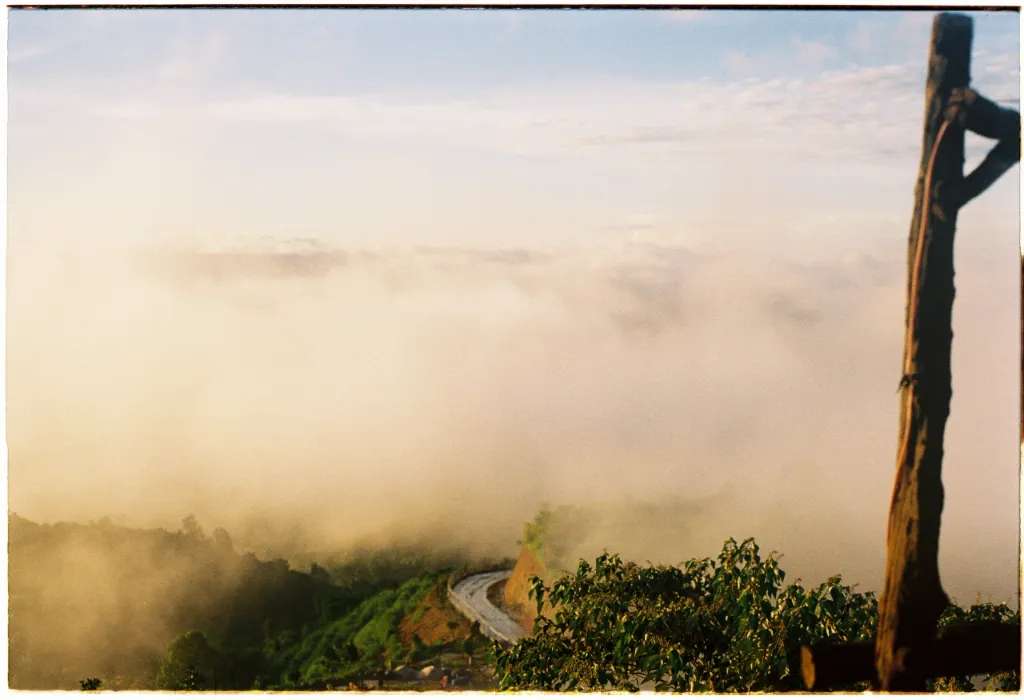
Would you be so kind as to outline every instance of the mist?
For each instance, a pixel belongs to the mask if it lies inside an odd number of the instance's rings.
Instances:
[[[11,511],[38,522],[110,519],[125,526],[173,528],[190,513],[208,530],[225,527],[238,550],[302,565],[353,549],[413,543],[495,557],[515,556],[523,525],[544,505],[587,508],[574,555],[591,556],[606,547],[638,561],[674,562],[717,553],[726,537],[756,537],[764,550],[782,552],[785,571],[813,582],[836,572],[867,589],[880,589],[897,438],[908,232],[918,163],[930,12],[275,12],[14,12],[11,21],[6,415]],[[946,433],[940,567],[947,592],[960,601],[1016,598],[1019,566],[1019,171],[1014,169],[958,215],[952,411]],[[977,12],[972,85],[1008,105],[1019,91],[1019,18],[1012,12]],[[968,134],[967,171],[991,145]]]
[[[897,237],[837,255],[730,251],[637,234],[584,247],[406,247],[339,248],[314,238],[248,241],[221,248],[177,242],[133,248],[79,243],[55,251],[23,240],[9,255],[8,423],[11,510],[38,521],[85,520],[109,516],[125,525],[172,526],[191,512],[206,526],[227,528],[239,549],[292,558],[370,543],[419,542],[513,556],[522,526],[543,504],[591,506],[608,517],[593,519],[578,554],[590,555],[606,547],[633,559],[669,562],[716,553],[725,538],[755,536],[764,548],[781,551],[786,571],[815,581],[836,572],[868,589],[879,589],[897,428],[905,247]],[[954,394],[945,468],[947,495],[941,550],[944,584],[956,599],[1015,597],[1017,568],[1016,353],[1016,257],[996,255],[990,246],[961,246],[955,325]]]

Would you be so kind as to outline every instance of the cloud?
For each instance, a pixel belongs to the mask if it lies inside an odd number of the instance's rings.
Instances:
[[[792,45],[796,52],[797,60],[806,65],[817,67],[835,58],[839,54],[836,48],[822,41],[816,40],[805,40],[797,38],[792,41]]]
[[[578,247],[435,246],[344,248],[315,236],[226,247],[149,251],[175,270],[171,276],[116,251],[67,259],[49,250],[17,247],[12,263],[8,353],[12,507],[30,518],[92,518],[116,511],[153,523],[174,523],[186,512],[235,531],[255,515],[300,531],[309,547],[323,548],[384,532],[430,531],[445,541],[489,548],[512,547],[520,524],[539,504],[701,498],[739,488],[744,515],[722,511],[700,524],[699,551],[677,551],[676,558],[702,554],[726,536],[752,534],[786,553],[792,573],[841,571],[873,588],[881,577],[872,542],[881,536],[891,464],[902,313],[904,225],[893,240],[863,239],[849,256],[834,250],[839,233],[817,222],[824,255],[779,246],[779,224],[758,226],[771,258],[751,246],[725,251],[667,240],[615,240]],[[998,465],[996,432],[1016,433],[1016,412],[950,426],[950,495],[965,492],[958,463]],[[1014,310],[981,301],[960,290],[957,358],[977,357],[978,349],[1012,342]],[[977,411],[971,361],[957,373],[956,416]],[[1015,499],[988,506],[983,521],[1014,553],[1015,530],[997,524]],[[828,549],[837,512],[859,519],[848,549]],[[952,519],[944,549],[974,567],[956,526],[980,516]],[[970,291],[985,266],[969,254],[958,263],[958,281]],[[1011,338],[984,335],[1003,309]],[[947,578],[961,591],[976,583],[966,568]],[[995,367],[1014,368],[1013,354],[985,363],[983,384]],[[1012,556],[981,568],[992,569],[1015,571]],[[956,445],[970,438],[974,452],[955,457]]]
[[[641,126],[633,129],[632,133],[618,137],[601,136],[591,137],[580,141],[586,144],[603,145],[617,143],[652,144],[675,143],[693,143],[701,139],[706,135],[695,129],[691,128],[664,126]]]
[[[8,62],[13,65],[30,61],[50,55],[62,48],[65,44],[63,42],[51,40],[42,40],[27,44],[17,43],[12,42],[8,49]]]
[[[120,511],[147,523],[175,524],[186,512],[233,530],[255,517],[274,520],[318,546],[337,546],[371,534],[430,530],[430,536],[500,549],[514,544],[521,523],[542,502],[703,498],[735,492],[743,505],[700,515],[701,551],[680,551],[673,558],[711,553],[724,536],[756,534],[800,570],[843,571],[873,588],[878,582],[896,422],[906,228],[919,152],[924,65],[920,57],[873,67],[849,66],[808,76],[687,81],[616,79],[511,89],[498,84],[469,95],[319,94],[247,83],[210,95],[153,84],[98,97],[90,85],[58,90],[26,85],[12,91],[12,172],[8,344],[12,507],[33,518],[89,518]],[[990,381],[994,372],[1016,373],[1016,265],[1004,268],[990,252],[1017,249],[1013,181],[964,210],[958,247],[954,418],[950,422],[944,557],[954,557],[956,590],[967,591],[984,576],[1016,582],[1016,522],[1016,465],[1006,471],[1000,445],[1017,440],[1015,383]],[[1016,58],[978,52],[975,71],[988,94],[1017,94]],[[208,65],[167,64],[167,83],[219,69],[216,49],[207,50]],[[967,532],[984,527],[1004,554],[996,562]],[[170,242],[141,256],[123,252],[160,233]],[[252,231],[256,240],[232,241],[225,231]]]
[[[207,252],[179,253],[166,260],[169,269],[180,276],[191,278],[206,278],[214,280],[222,280],[227,278],[292,277],[317,277],[326,275],[332,270],[347,263],[348,258],[343,252],[331,251],[312,252]]]
[[[195,84],[203,79],[208,78],[211,71],[223,61],[229,50],[229,40],[224,32],[208,32],[198,37],[190,36],[180,37],[169,46],[167,55],[156,67],[156,74],[161,81]]]
[[[818,310],[798,299],[777,293],[766,300],[765,307],[770,315],[780,321],[806,326],[817,324],[823,320],[823,314]]]
[[[863,56],[872,54],[880,47],[881,43],[880,31],[877,24],[862,20],[854,23],[847,35],[846,40],[850,48]]]
[[[751,78],[711,81],[613,81],[523,94],[497,88],[468,97],[399,98],[380,95],[316,95],[250,90],[234,96],[203,100],[158,89],[132,96],[97,102],[82,94],[57,95],[28,90],[12,92],[12,113],[20,119],[52,119],[55,113],[82,118],[80,129],[89,130],[88,118],[107,122],[138,121],[150,134],[166,128],[218,131],[229,143],[236,129],[296,128],[332,143],[345,143],[348,158],[370,158],[369,150],[408,154],[441,151],[471,155],[496,154],[504,157],[566,159],[591,157],[579,150],[628,146],[648,150],[670,145],[691,154],[713,158],[731,154],[755,161],[761,159],[854,161],[881,164],[916,158],[924,65],[920,61],[865,67],[855,66],[825,71],[807,79]],[[1018,94],[1016,58],[1002,53],[979,52],[973,69],[983,90],[1001,100]],[[825,66],[833,62],[837,50],[823,42],[794,40],[793,45],[801,60]],[[737,76],[747,76],[758,60],[741,51],[726,55]],[[207,37],[199,54],[217,55],[222,43]]]
[[[418,254],[437,259],[453,261],[466,265],[474,265],[478,264],[516,267],[537,265],[551,260],[551,254],[541,251],[522,248],[488,249],[447,246],[418,246],[414,251]]]
[[[753,73],[757,65],[755,61],[747,52],[736,50],[731,50],[725,53],[723,60],[723,64],[729,74],[736,76],[744,76]]]

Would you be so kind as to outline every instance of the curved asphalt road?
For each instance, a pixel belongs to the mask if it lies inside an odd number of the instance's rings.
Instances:
[[[471,575],[461,580],[452,589],[452,593],[461,612],[472,620],[480,622],[482,632],[491,639],[512,643],[528,635],[517,623],[504,612],[493,605],[487,597],[487,592],[490,587],[509,578],[512,572],[508,570]]]

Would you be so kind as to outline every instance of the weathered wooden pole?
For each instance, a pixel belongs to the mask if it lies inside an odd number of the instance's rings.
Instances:
[[[877,634],[873,643],[821,644],[804,646],[801,651],[802,674],[807,688],[822,689],[855,681],[872,680],[885,690],[923,690],[928,677],[1019,669],[1020,625],[978,625],[967,632],[936,637],[937,620],[949,602],[938,576],[938,544],[943,495],[941,476],[944,431],[952,395],[950,362],[954,289],[953,246],[958,210],[985,190],[1020,159],[1020,113],[1002,108],[968,87],[973,22],[964,15],[942,13],[934,19],[926,87],[924,135],[909,242],[907,299],[900,424],[895,484],[889,514],[885,586],[880,604]],[[963,177],[964,129],[999,141],[968,176]]]
[[[944,431],[951,394],[950,352],[953,287],[953,245],[957,208],[944,205],[936,195],[962,179],[963,131],[943,127],[947,105],[954,89],[968,86],[972,30],[972,20],[962,15],[943,13],[934,18],[926,90],[922,159],[916,184],[915,205],[909,240],[907,302],[899,443],[895,484],[889,514],[885,587],[881,601],[875,655],[880,685],[884,689],[923,690],[925,679],[916,669],[914,649],[923,649],[935,636],[937,620],[948,603],[938,572],[938,540],[943,497],[941,470]]]
[[[880,605],[878,629],[875,642],[875,661],[880,687],[887,690],[923,690],[929,669],[926,657],[933,648],[937,621],[948,602],[938,572],[938,545],[943,496],[941,477],[944,431],[952,395],[950,361],[954,291],[953,246],[958,208],[980,193],[1020,158],[1019,114],[1011,110],[1004,110],[968,89],[973,22],[964,15],[945,13],[937,15],[933,23],[926,88],[924,136],[909,243],[906,322],[899,439],[895,484],[889,513],[885,586]],[[976,170],[964,179],[964,127],[1001,140]]]

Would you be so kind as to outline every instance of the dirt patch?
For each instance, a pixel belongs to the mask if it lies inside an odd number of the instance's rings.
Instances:
[[[528,547],[523,546],[510,578],[506,581],[502,594],[502,608],[526,630],[531,630],[536,616],[536,603],[529,598],[530,580],[533,576],[538,576],[543,579],[548,576],[548,571],[542,560]]]
[[[428,593],[415,609],[402,620],[399,626],[400,638],[404,644],[411,645],[415,634],[425,645],[445,644],[466,639],[471,635],[470,622],[448,603],[446,594],[442,594],[436,588]]]

